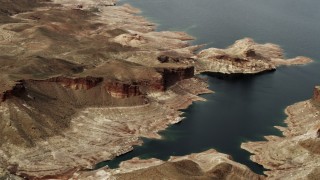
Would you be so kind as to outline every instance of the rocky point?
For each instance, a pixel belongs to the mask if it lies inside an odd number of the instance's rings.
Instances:
[[[320,127],[320,110],[317,104],[318,88],[316,87],[315,93],[313,99],[297,103],[286,108],[285,112],[288,116],[285,121],[289,127],[276,127],[283,132],[284,137],[272,136],[267,136],[265,137],[267,141],[255,142],[247,142],[242,144],[241,147],[252,153],[251,159],[256,162],[262,165],[267,169],[266,173],[269,179],[318,179],[320,170],[320,141],[319,137]]]
[[[205,101],[198,94],[211,93],[205,80],[194,75],[202,72],[237,73],[252,74],[275,69],[278,65],[303,64],[312,61],[304,57],[286,60],[280,47],[272,44],[258,44],[250,39],[240,40],[227,49],[207,49],[197,53],[202,46],[191,46],[188,41],[194,39],[184,32],[154,31],[155,25],[137,14],[139,10],[127,5],[117,6],[115,0],[11,0],[0,0],[0,166],[0,178],[51,179],[66,179],[74,177],[88,178],[98,176],[106,179],[109,175],[126,179],[132,175],[138,176],[145,172],[153,177],[159,177],[157,170],[169,169],[168,178],[185,177],[184,173],[191,173],[191,177],[200,176],[204,178],[226,178],[259,179],[264,177],[255,174],[243,165],[233,162],[229,156],[212,151],[187,156],[171,158],[168,162],[156,160],[145,168],[140,168],[146,163],[142,160],[135,160],[139,168],[133,169],[129,165],[125,168],[120,167],[121,174],[109,169],[91,174],[83,170],[91,169],[99,162],[112,159],[132,150],[134,145],[141,145],[140,137],[161,138],[158,132],[182,120],[180,109],[186,108],[195,101]],[[313,156],[317,151],[314,135],[315,129],[312,129],[295,149],[304,150],[300,159],[291,163],[292,170],[301,170],[297,165],[303,161],[317,160],[317,156]],[[315,114],[314,104],[308,101],[301,107]],[[317,173],[316,166],[306,166],[310,172]],[[314,102],[318,102],[318,91],[315,91]],[[274,163],[269,168],[282,169]],[[309,117],[313,127],[317,120]],[[255,145],[251,150],[258,154]],[[260,158],[268,161],[267,155]],[[304,128],[310,127],[301,125]]]

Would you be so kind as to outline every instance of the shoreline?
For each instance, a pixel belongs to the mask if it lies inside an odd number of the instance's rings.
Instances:
[[[87,137],[79,136],[90,142],[81,143],[83,147],[77,148],[79,144],[77,142],[72,142],[66,139],[62,140],[60,136],[56,136],[50,137],[44,141],[37,141],[35,148],[8,146],[3,148],[0,153],[9,160],[3,159],[4,165],[17,162],[18,166],[8,165],[6,169],[10,170],[10,173],[33,179],[34,178],[61,177],[65,174],[70,174],[70,171],[74,172],[86,167],[93,167],[96,163],[110,159],[132,150],[132,145],[137,145],[142,143],[137,137],[159,138],[158,131],[166,128],[169,124],[176,123],[181,120],[179,109],[183,109],[189,106],[194,101],[205,100],[197,96],[197,94],[212,93],[208,90],[205,82],[196,78],[182,78],[177,84],[164,92],[155,92],[149,93],[147,98],[151,101],[147,105],[130,107],[93,108],[95,107],[83,108],[72,117],[70,127],[62,135],[71,140],[75,137],[79,137],[78,132],[88,132],[89,128],[100,130]],[[111,122],[108,118],[107,114],[113,114],[111,119],[119,118],[120,122],[126,120],[130,111],[133,113],[143,111],[148,112],[148,116],[143,118],[146,114],[136,118],[138,121],[138,126],[130,123],[123,128],[121,124],[117,125],[120,131],[120,137],[124,135],[124,140],[116,139],[113,146],[108,141],[108,135],[102,135],[107,139],[95,140],[97,135],[101,136],[101,132],[109,134],[106,127]],[[135,20],[144,26],[135,25],[131,26],[140,30],[145,33],[152,32],[148,22],[141,17],[135,15],[135,10],[127,6],[119,7],[101,7],[124,15]],[[164,32],[167,34],[161,34],[164,43],[169,42],[168,48],[175,47],[179,50],[179,48],[186,48],[185,40],[190,39],[190,37],[180,33]],[[73,91],[79,89],[96,89],[95,84],[92,88],[85,85],[72,84],[77,82],[71,79],[64,80],[60,83],[67,83],[66,85],[62,84]],[[27,83],[32,83],[32,86],[40,86],[42,88],[46,84],[50,85],[56,83],[55,80],[47,82],[47,78],[42,78],[41,81],[28,82],[24,82],[23,86]],[[88,123],[87,118],[92,118],[86,113],[89,112],[96,114],[94,119],[98,118],[95,123],[100,122],[97,124],[92,124],[85,128],[82,124]],[[6,112],[6,104],[12,102],[12,97],[6,96],[5,101],[1,105],[5,108],[1,112]],[[43,153],[45,161],[41,161],[42,166],[37,165],[39,153]],[[21,163],[18,159],[27,156],[32,157],[26,159],[25,163]],[[60,161],[64,161],[61,167],[53,165]],[[147,120],[150,124],[146,127],[147,123],[140,125],[142,120]],[[162,110],[155,113],[154,109],[160,108],[161,106]],[[115,148],[112,150],[102,150],[106,147]],[[123,112],[116,115],[112,111]],[[127,44],[127,46],[135,46],[135,44]],[[47,153],[42,151],[49,148]],[[193,46],[190,50],[185,50],[192,52]],[[119,39],[121,44],[123,39]],[[154,48],[155,53],[158,48]],[[88,157],[78,157],[83,155]],[[150,38],[154,37],[151,33]],[[85,152],[76,152],[85,150]],[[100,114],[104,114],[100,118]],[[77,157],[73,157],[75,153]],[[165,104],[165,109],[162,104]],[[155,121],[150,121],[155,118]],[[92,140],[87,138],[93,138]]]
[[[319,163],[319,155],[313,149],[318,147],[319,144],[317,140],[317,133],[320,123],[320,108],[316,106],[312,100],[307,100],[288,106],[285,110],[287,117],[284,122],[286,123],[287,127],[276,126],[275,128],[280,130],[284,136],[265,136],[266,140],[265,141],[251,142],[246,142],[241,144],[241,148],[253,154],[250,158],[253,161],[262,165],[267,169],[266,174],[270,178],[294,179],[307,178],[315,177]]]
[[[194,77],[185,76],[189,78],[180,77],[174,84],[164,91],[156,92],[148,92],[145,98],[149,100],[148,104],[140,106],[124,107],[106,107],[98,108],[94,106],[85,107],[81,108],[71,116],[70,127],[60,136],[52,136],[44,141],[36,142],[36,147],[31,148],[27,147],[22,148],[14,145],[7,145],[0,153],[7,160],[0,160],[9,164],[7,167],[11,173],[30,178],[63,177],[65,173],[69,176],[82,168],[91,167],[102,160],[112,159],[126,152],[132,151],[132,146],[142,144],[138,137],[159,138],[158,132],[165,129],[171,124],[181,121],[181,110],[186,108],[195,101],[201,101],[205,100],[197,95],[211,92],[208,88],[207,83]],[[170,64],[169,71],[178,71],[179,76],[184,73],[185,69],[181,69],[185,64],[189,65],[195,63],[194,56],[198,56],[195,52],[200,46],[189,45],[188,41],[192,37],[185,33],[164,31],[158,32],[154,31],[154,25],[142,16],[137,16],[137,10],[128,5],[120,6],[112,6],[108,5],[99,7],[111,11],[117,15],[110,17],[110,12],[100,12],[100,16],[96,17],[95,22],[100,23],[106,21],[110,23],[114,23],[114,28],[118,28],[124,30],[124,34],[111,35],[109,42],[132,48],[142,50],[137,52],[126,51],[117,58],[129,57],[127,62],[140,64],[147,64],[147,68],[158,66],[167,70],[167,67],[161,67],[158,62],[154,62],[155,59],[149,60],[148,59],[162,53],[158,50],[164,48],[165,53],[172,54],[171,48],[174,48],[174,57],[167,56],[169,63],[180,62],[174,65]],[[76,82],[67,82],[67,84],[62,84],[63,88],[70,89],[70,92],[77,94],[81,91],[92,89],[92,91],[98,92],[99,85],[92,87],[90,83],[72,85]],[[47,90],[46,85],[56,88],[62,86],[58,82],[58,86],[50,84],[57,82],[44,82],[48,78],[44,78],[43,84],[36,84],[39,82],[27,82],[26,85],[35,86],[40,89]],[[11,105],[15,107],[19,108],[14,98],[13,104],[6,104],[11,102],[10,97],[8,101],[2,103],[3,112],[9,111]],[[111,95],[117,98],[128,95],[118,92],[117,85],[113,89],[109,89]],[[145,113],[144,116],[138,116],[135,122],[130,122],[126,124],[129,116],[135,117],[137,109]],[[114,135],[122,137],[115,140],[96,138],[102,136],[111,136],[107,130],[111,131]],[[97,130],[96,134],[87,137],[79,134],[79,132],[93,133],[91,129]],[[132,94],[134,103],[141,103],[140,95]],[[62,10],[70,10],[70,8],[75,8],[75,3],[70,6],[62,7]],[[42,155],[47,162],[42,162],[38,165],[38,159]],[[104,149],[109,145],[110,140],[114,147],[109,150]],[[21,164],[20,161],[26,157],[30,157],[30,161],[28,160]],[[156,109],[163,108],[163,105],[167,107],[161,112],[156,112]],[[85,140],[86,145],[78,147],[82,140]],[[135,21],[129,25],[122,22],[125,17],[128,23]],[[208,71],[208,70],[200,70],[196,67],[196,73]],[[157,116],[157,121],[146,120],[151,118]],[[99,117],[92,117],[89,114],[94,112]],[[56,161],[61,161],[59,166],[54,167]],[[120,124],[113,125],[110,119]],[[141,125],[142,119],[151,124],[145,123]],[[104,33],[104,30],[98,29],[98,33]],[[79,137],[83,139],[70,143]],[[70,58],[63,53],[60,57],[66,57]],[[102,62],[97,62],[98,69]],[[84,34],[89,32],[81,32],[78,36]],[[159,45],[157,40],[164,41]],[[63,0],[57,0],[56,2],[66,2]],[[94,122],[87,121],[93,118]],[[93,2],[93,8],[97,5]],[[67,142],[59,142],[63,139]],[[175,66],[179,64],[178,70]],[[61,137],[68,137],[68,140]],[[150,114],[155,112],[155,116]],[[89,124],[87,128],[84,124]],[[110,125],[115,126],[110,129]],[[60,152],[62,148],[65,152]],[[91,72],[93,75],[95,69]],[[82,75],[88,75],[87,72]],[[150,55],[149,51],[154,54]],[[91,127],[90,123],[94,123]]]

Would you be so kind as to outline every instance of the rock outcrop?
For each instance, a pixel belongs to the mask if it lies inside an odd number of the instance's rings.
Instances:
[[[199,62],[196,66],[198,72],[211,72],[227,74],[254,74],[269,71],[275,70],[277,66],[285,65],[307,64],[313,60],[305,57],[297,57],[293,59],[286,60],[284,56],[283,50],[277,45],[268,43],[269,44],[259,44],[250,39],[251,38],[247,38],[240,40],[236,41],[233,45],[225,49],[220,49],[212,48],[206,49],[201,51],[197,56]]]
[[[204,152],[178,157],[171,157],[168,161],[164,161],[157,159],[152,159],[142,160],[138,158],[135,158],[121,163],[119,168],[115,169],[110,169],[106,168],[91,172],[82,172],[75,174],[73,178],[78,179],[124,179],[128,179],[132,180],[137,179],[204,179],[242,179],[249,179],[256,180],[263,179],[266,177],[255,174],[243,165],[232,161],[230,156],[218,152],[214,150],[209,150]]]
[[[162,52],[173,51],[178,56],[182,54],[190,59],[195,49],[188,46],[187,40],[192,39],[184,33],[174,32],[153,32],[154,26],[143,18],[134,15],[137,11],[128,5],[120,6],[110,6],[115,1],[71,1],[55,0],[63,5],[51,4],[41,4],[41,9],[33,9],[40,6],[31,6],[22,11],[17,11],[15,16],[5,15],[16,22],[0,24],[0,90],[1,94],[0,115],[0,176],[10,173],[27,179],[48,178],[69,178],[74,173],[82,169],[92,168],[96,163],[110,159],[132,150],[134,145],[142,144],[138,137],[160,138],[157,132],[164,129],[169,125],[178,122],[182,119],[179,110],[187,107],[194,101],[205,100],[196,95],[204,93],[210,93],[204,80],[194,77],[194,67],[181,62],[162,64],[156,59]],[[9,1],[2,1],[0,8],[5,7]]]
[[[320,150],[319,152],[320,144],[319,136],[320,122],[320,110],[314,102],[318,94],[315,92],[314,100],[310,100],[297,103],[288,107],[286,110],[288,117],[285,121],[288,125],[288,127],[276,127],[283,132],[284,137],[270,136],[266,137],[267,141],[257,142],[251,142],[243,143],[241,147],[254,154],[251,158],[254,161],[264,166],[268,171],[265,172],[270,179],[318,179],[320,170]]]
[[[106,83],[105,86],[106,91],[113,97],[118,98],[126,98],[134,96],[138,96],[142,94],[137,83],[128,84],[120,82],[108,82],[110,83]]]
[[[0,167],[10,170],[10,172],[23,177],[32,178],[41,178],[60,175],[65,177],[80,169],[91,168],[98,162],[110,159],[127,152],[131,150],[133,145],[140,144],[139,137],[144,137],[159,138],[158,131],[164,129],[170,124],[175,123],[181,120],[179,109],[185,108],[196,100],[203,100],[195,94],[209,92],[206,88],[207,84],[196,79],[195,78],[183,80],[170,88],[165,92],[153,92],[148,95],[149,102],[142,101],[142,104],[138,105],[139,99],[133,98],[126,98],[121,101],[117,98],[104,101],[102,100],[108,97],[100,94],[91,100],[86,98],[83,93],[94,95],[99,91],[99,86],[84,91],[70,89],[66,91],[65,87],[47,83],[41,84],[25,84],[29,96],[37,98],[22,97],[10,99],[2,103],[0,111],[2,120],[0,126],[5,130],[1,132],[0,141],[9,144],[2,144],[0,152]],[[109,107],[114,103],[122,103],[124,104],[119,107]],[[90,103],[96,104],[100,102],[100,107],[89,107]],[[49,89],[56,89],[47,93],[43,93]]]
[[[155,26],[144,18],[136,15],[140,11],[128,5],[115,6],[115,0],[54,0],[50,2],[46,0],[16,0],[12,1],[0,0],[0,154],[0,176],[13,177],[12,174],[29,179],[49,178],[67,179],[83,169],[92,168],[96,163],[111,159],[132,150],[134,145],[141,145],[140,137],[160,138],[158,131],[165,129],[168,125],[179,122],[182,114],[179,110],[186,108],[194,101],[204,101],[198,94],[211,93],[205,80],[195,77],[195,73],[208,71],[228,73],[257,73],[267,69],[273,69],[279,64],[284,64],[281,50],[274,45],[259,45],[248,39],[240,41],[226,50],[205,50],[196,56],[199,46],[190,46],[188,41],[193,38],[182,32],[154,32]],[[206,169],[202,161],[213,160],[208,157],[199,161],[191,158],[198,155],[192,155],[188,158],[195,162],[171,159],[169,163],[162,162],[163,166],[176,168],[181,165],[188,167],[190,171],[199,173],[205,177],[238,177],[235,172],[239,172],[241,177],[252,178],[258,177],[245,167],[234,163],[224,155],[220,155],[225,163]],[[304,57],[291,62],[297,63],[310,61]],[[208,151],[208,156],[214,152]]]
[[[154,68],[158,71],[158,72],[162,74],[164,82],[164,87],[167,88],[184,79],[188,79],[194,77],[194,66],[190,66],[184,65],[186,66],[172,64],[166,63],[162,64],[161,64]]]
[[[313,100],[315,104],[320,105],[320,86],[316,86],[314,89],[314,91]]]

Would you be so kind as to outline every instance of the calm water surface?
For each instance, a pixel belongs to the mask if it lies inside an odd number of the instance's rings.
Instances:
[[[212,74],[202,75],[209,78],[210,89],[215,90],[214,94],[202,95],[209,101],[205,102],[196,102],[184,111],[185,120],[161,132],[163,140],[156,140],[144,139],[144,145],[136,148],[131,152],[119,157],[112,161],[100,163],[99,167],[106,165],[117,167],[120,162],[134,157],[149,158],[153,157],[166,160],[173,155],[179,156],[203,151],[212,148],[224,153],[232,155],[235,160],[246,165],[258,173],[262,173],[263,168],[249,160],[250,154],[240,148],[241,142],[263,140],[264,135],[281,135],[281,133],[272,126],[279,125],[286,125],[282,122],[286,117],[283,111],[285,107],[299,101],[309,99],[312,95],[313,86],[320,84],[320,22],[320,1],[316,0],[267,0],[146,0],[123,0],[119,3],[128,3],[143,10],[142,15],[159,24],[157,30],[174,30],[185,31],[197,38],[192,44],[205,44],[209,47],[216,47],[223,48],[231,44],[236,40],[246,37],[252,37],[259,43],[271,42],[281,45],[287,53],[288,57],[303,55],[313,58],[317,62],[304,66],[287,67],[279,68],[276,72],[244,78],[218,78]]]

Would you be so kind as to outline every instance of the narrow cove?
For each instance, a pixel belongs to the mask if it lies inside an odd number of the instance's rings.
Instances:
[[[234,20],[228,23],[223,19],[217,19],[218,14],[210,9],[197,15],[195,14],[203,4],[216,9],[217,4],[221,7],[226,6],[231,9],[237,6],[239,10],[232,15],[247,21],[251,18],[244,12],[249,11],[262,19],[270,17],[270,13],[266,15],[264,11],[259,11],[259,7],[281,7],[281,3],[274,1],[267,3],[257,2],[248,7],[238,1],[235,5],[230,2],[204,0],[199,2],[189,1],[185,2],[190,11],[185,11],[184,6],[180,6],[174,11],[167,8],[173,8],[182,0],[164,1],[148,1],[144,0],[134,1],[127,0],[120,3],[128,3],[143,10],[143,14],[152,20],[161,23],[158,30],[185,30],[196,37],[195,44],[205,43],[209,46],[224,48],[235,40],[248,36],[262,42],[270,42],[282,45],[288,56],[303,55],[313,58],[316,62],[306,66],[286,67],[280,68],[274,72],[255,76],[241,77],[221,77],[214,74],[203,74],[202,76],[207,78],[211,89],[216,93],[202,96],[208,100],[204,102],[196,102],[184,111],[184,119],[181,123],[171,126],[160,133],[164,139],[159,140],[149,139],[144,139],[144,144],[135,148],[134,150],[111,161],[99,163],[97,167],[108,165],[112,168],[117,167],[120,162],[134,157],[167,159],[171,156],[178,156],[202,151],[213,148],[223,153],[230,154],[236,161],[246,165],[257,173],[262,173],[263,168],[249,160],[250,154],[239,147],[242,142],[263,140],[264,135],[281,135],[281,133],[272,126],[279,125],[284,125],[283,120],[285,119],[284,108],[290,104],[311,98],[312,88],[319,83],[320,71],[319,57],[316,53],[319,43],[319,27],[315,25],[289,33],[284,31],[299,24],[312,23],[313,18],[303,19],[310,14],[299,13],[288,22],[282,24],[279,18],[277,23],[270,19],[262,24],[259,20],[251,21],[243,27],[244,22]],[[280,13],[289,14],[281,9],[274,8],[275,14]],[[180,13],[179,17],[190,17],[184,18],[184,22],[178,18],[170,18],[166,16],[178,17],[176,13]],[[216,23],[204,23],[213,16]],[[312,6],[320,6],[318,2],[314,1]],[[231,16],[229,12],[224,12],[225,17]],[[248,25],[256,30],[249,31]],[[303,7],[308,5],[302,3],[298,4]],[[298,36],[300,33],[306,35],[302,37]],[[272,28],[266,29],[264,25]]]

